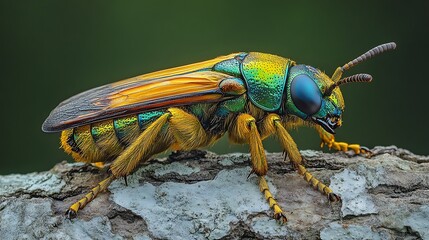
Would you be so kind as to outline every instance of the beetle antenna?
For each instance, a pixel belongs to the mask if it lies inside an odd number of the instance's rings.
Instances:
[[[354,66],[355,66],[360,63],[377,55],[390,50],[394,50],[396,48],[396,44],[395,42],[392,42],[388,43],[382,44],[373,48],[356,58],[351,61],[350,61],[341,67],[338,67],[334,73],[331,79],[335,82],[337,82],[341,77],[344,71],[349,69]]]
[[[372,77],[370,74],[362,73],[361,74],[357,74],[344,78],[340,80],[335,84],[338,86],[346,83],[359,82],[370,82],[372,81]]]
[[[347,63],[342,67],[342,71],[347,70],[356,65],[364,61],[377,55],[390,50],[394,50],[396,47],[396,43],[392,42],[388,43],[386,43],[375,47],[358,57],[351,61]]]
[[[362,73],[364,74],[357,74],[341,79],[338,81],[329,86],[329,88],[325,91],[324,96],[328,96],[331,95],[333,90],[337,87],[341,85],[346,83],[359,82],[371,82],[372,80],[372,76],[368,74]]]

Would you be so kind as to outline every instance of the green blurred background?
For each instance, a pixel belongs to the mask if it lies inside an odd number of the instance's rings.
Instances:
[[[17,173],[46,170],[64,159],[71,160],[59,147],[59,134],[44,134],[40,129],[42,123],[52,109],[64,99],[87,89],[144,73],[203,60],[238,51],[258,51],[276,54],[317,67],[331,75],[335,68],[378,44],[394,41],[399,45],[396,51],[387,53],[353,68],[347,75],[362,72],[370,73],[374,78],[373,84],[355,84],[341,87],[347,104],[343,127],[337,131],[337,139],[372,147],[376,145],[396,145],[419,154],[429,154],[429,132],[427,123],[429,77],[427,72],[429,59],[429,1],[409,1],[396,4],[391,1],[314,1],[310,4],[306,1],[261,1],[254,3],[247,1],[21,1],[2,1],[0,6],[1,46],[1,116],[2,135],[0,167],[0,174]],[[313,129],[302,128],[292,133],[301,149],[319,149],[320,140]],[[224,139],[210,150],[222,153],[247,150],[246,146],[229,145]],[[268,151],[281,151],[279,145],[272,139],[263,143]]]

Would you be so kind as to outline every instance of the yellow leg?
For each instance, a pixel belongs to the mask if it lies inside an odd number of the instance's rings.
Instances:
[[[160,148],[164,150],[172,146],[161,146],[172,140],[164,140],[167,138],[171,138],[175,141],[173,145],[178,146],[183,150],[189,150],[205,146],[210,140],[207,136],[203,128],[198,120],[195,116],[190,114],[179,108],[169,108],[167,113],[161,116],[150,125],[146,130],[142,132],[132,144],[112,163],[111,170],[116,177],[129,175],[133,171],[140,161],[149,159]],[[168,122],[168,132],[165,133],[166,136],[159,134],[163,128]]]
[[[262,143],[261,137],[256,125],[256,120],[251,115],[245,114],[240,114],[235,121],[231,126],[229,130],[229,136],[231,140],[237,143],[248,143],[250,150],[252,166],[252,171],[259,176],[259,186],[260,190],[264,195],[270,206],[274,212],[274,218],[282,222],[283,223],[287,221],[287,219],[282,210],[272,195],[270,191],[264,176],[265,176],[268,170],[268,166],[264,149]]]
[[[112,175],[102,181],[81,199],[77,202],[70,206],[66,213],[69,219],[75,217],[78,210],[82,209],[99,194],[98,193],[106,189],[114,179],[122,176],[126,176],[132,172],[140,161],[149,159],[156,147],[155,141],[161,142],[157,136],[167,121],[171,113],[166,113],[153,122],[149,127],[138,136],[136,140],[115,159],[110,168]]]
[[[103,169],[105,165],[104,162],[93,162],[95,163],[91,163],[91,165],[101,170],[102,169]]]
[[[275,132],[279,138],[286,152],[288,153],[291,160],[295,165],[298,170],[298,173],[303,176],[306,181],[312,186],[320,192],[328,196],[328,199],[333,202],[341,200],[339,196],[333,193],[332,189],[327,186],[314,177],[302,164],[302,157],[298,149],[296,144],[290,135],[281,123],[281,119],[278,115],[274,114],[269,114],[265,119],[263,123],[265,129],[272,129],[269,131]]]
[[[269,204],[269,206],[273,209],[274,213],[274,217],[277,221],[278,220],[283,223],[287,222],[287,219],[277,202],[272,195],[269,189],[269,187],[264,176],[260,176],[259,179],[259,186],[260,190],[264,195]]]
[[[326,144],[330,150],[332,148],[338,151],[341,151],[346,152],[349,150],[353,150],[355,154],[362,154],[368,157],[371,157],[371,151],[367,148],[358,144],[349,144],[345,142],[337,142],[335,139],[334,135],[327,132],[322,128],[319,126],[317,126],[316,129],[318,132],[321,139],[321,147],[324,147]]]
[[[156,120],[136,138],[134,142],[119,155],[113,162],[110,168],[113,175],[102,181],[83,198],[71,206],[67,212],[68,217],[72,217],[76,215],[77,211],[81,209],[96,197],[99,192],[105,190],[113,180],[121,176],[125,177],[135,169],[139,162],[147,160],[154,154],[167,149],[174,143],[182,149],[192,149],[207,145],[211,140],[207,135],[196,117],[178,108],[170,108],[167,113],[161,116]],[[168,123],[169,128],[164,135],[159,134],[163,128]]]
[[[251,115],[247,114],[240,114],[232,125],[229,130],[229,137],[233,142],[240,143],[248,143],[249,145],[251,157],[252,169],[258,176],[263,176],[267,174],[268,168],[265,152],[263,147],[261,138],[256,125],[256,120]]]
[[[107,189],[107,188],[114,179],[114,175],[112,175],[102,181],[81,199],[69,207],[69,208],[66,212],[67,218],[72,219],[70,218],[74,218],[77,214],[78,210],[82,209],[91,201],[101,192]]]
[[[310,173],[308,171],[303,165],[299,164],[298,167],[298,173],[303,176],[306,181],[315,189],[324,194],[328,197],[329,201],[334,202],[341,201],[341,197],[334,193],[333,193],[332,189],[327,186],[321,182],[317,179]]]
[[[142,132],[132,144],[128,147],[115,159],[110,168],[114,176],[118,177],[121,176],[125,176],[129,174],[133,171],[140,161],[149,159],[154,151],[153,151],[158,140],[158,136],[161,131],[163,126],[167,123],[168,119],[172,114],[168,112],[161,116],[156,120],[146,129]]]
[[[206,146],[211,143],[213,139],[205,131],[197,117],[179,108],[171,108],[167,110],[172,114],[168,121],[169,123],[169,131],[173,136],[175,140],[175,144],[179,149],[184,150],[190,150]]]

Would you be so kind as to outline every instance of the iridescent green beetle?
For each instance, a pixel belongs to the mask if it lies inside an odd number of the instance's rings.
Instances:
[[[114,179],[127,176],[135,170],[139,163],[149,160],[153,155],[171,149],[189,150],[206,146],[214,142],[227,132],[232,143],[249,144],[251,157],[252,171],[258,175],[260,180],[260,188],[274,212],[274,217],[284,222],[286,217],[272,195],[265,180],[268,167],[262,140],[271,135],[277,135],[284,149],[299,173],[314,187],[327,196],[330,201],[339,201],[340,197],[333,193],[331,189],[312,176],[302,164],[302,159],[295,143],[289,134],[288,129],[304,124],[313,126],[319,133],[323,143],[338,150],[346,151],[350,149],[358,153],[368,153],[368,149],[355,144],[334,141],[334,129],[341,125],[341,119],[344,108],[344,102],[339,86],[351,82],[369,82],[373,78],[367,74],[359,74],[341,79],[342,73],[351,67],[375,55],[395,48],[395,43],[388,43],[376,47],[336,70],[331,78],[319,70],[308,65],[298,65],[292,60],[269,54],[253,52],[247,53],[236,53],[206,61],[147,74],[92,89],[77,95],[63,102],[53,110],[42,126],[43,131],[48,132],[62,131],[61,144],[65,151],[73,156],[76,161],[91,163],[111,163],[109,167],[110,176],[101,182],[80,200],[72,205],[67,212],[70,219],[100,192],[106,189]]]

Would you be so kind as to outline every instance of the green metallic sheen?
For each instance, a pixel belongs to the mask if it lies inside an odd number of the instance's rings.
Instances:
[[[188,106],[189,111],[194,115],[199,118],[203,118],[205,115],[208,108],[214,104],[195,104],[193,105]]]
[[[120,141],[126,137],[128,133],[129,128],[137,124],[137,116],[135,115],[133,116],[115,119],[114,118],[113,123],[115,130],[117,136]]]
[[[112,121],[102,121],[104,122],[95,123],[91,125],[90,130],[91,135],[95,142],[96,142],[103,136],[109,135],[110,134],[114,134],[115,129],[114,128]]]
[[[244,59],[241,66],[241,72],[247,85],[247,93],[253,104],[266,111],[274,112],[279,110],[282,104],[283,94],[285,90],[286,80],[288,73],[289,66],[293,64],[291,60],[274,55],[255,52],[250,52]]]
[[[143,113],[137,115],[138,119],[138,123],[141,130],[143,130],[147,128],[148,124],[152,123],[154,121],[159,117],[165,113],[165,111],[161,110],[157,110],[155,111],[151,111]]]
[[[241,95],[240,97],[222,102],[220,105],[220,108],[222,108],[228,111],[229,112],[243,112],[246,104],[246,95]]]
[[[241,76],[240,67],[241,62],[238,60],[234,58],[233,59],[225,60],[218,63],[213,66],[213,70],[218,72],[225,73],[232,76],[239,77]]]
[[[325,101],[322,101],[322,105],[319,111],[313,115],[315,117],[322,118],[326,117],[328,113],[334,113],[336,112],[336,108],[332,102],[323,100]]]
[[[321,78],[322,73],[320,70],[310,66],[304,65],[297,65],[290,68],[286,87],[286,102],[284,108],[287,114],[295,115],[305,120],[308,116],[297,108],[293,102],[291,96],[291,89],[290,91],[292,81],[295,77],[299,75],[304,74],[310,77],[316,84],[319,88],[322,93],[326,87],[326,85]],[[336,97],[336,93],[334,93],[329,102],[324,97],[322,100],[321,106],[318,112],[312,115],[312,117],[325,118],[328,114],[328,113],[336,115],[341,115],[342,112],[341,107],[334,105],[335,101],[338,105],[338,100],[332,101],[332,97]]]
[[[340,104],[336,98],[337,98],[335,91],[327,100],[326,98],[322,100],[322,106],[319,111],[312,116],[319,118],[323,118],[327,116],[329,114],[333,115],[338,116],[342,115],[344,109],[343,108]]]

